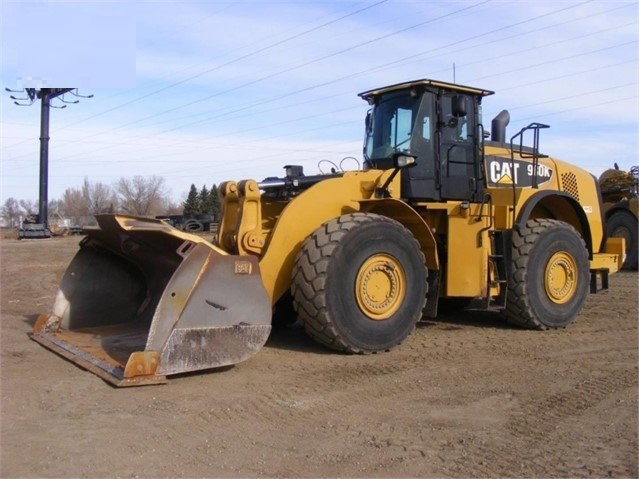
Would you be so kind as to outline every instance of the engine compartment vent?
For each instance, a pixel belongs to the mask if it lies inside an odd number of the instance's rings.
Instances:
[[[562,173],[561,175],[562,189],[566,192],[572,196],[579,202],[579,197],[578,184],[576,176],[574,173],[569,172],[567,173]]]

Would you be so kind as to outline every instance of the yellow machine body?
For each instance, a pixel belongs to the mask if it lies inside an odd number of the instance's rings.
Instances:
[[[352,212],[373,212],[397,220],[409,229],[418,240],[424,252],[428,270],[439,270],[443,265],[446,281],[441,285],[443,297],[481,297],[487,294],[486,279],[489,273],[490,243],[487,236],[494,229],[510,229],[519,220],[551,217],[569,224],[585,238],[590,238],[588,242],[592,270],[608,269],[612,274],[619,269],[620,243],[616,240],[604,242],[604,225],[595,180],[588,172],[550,157],[540,160],[540,165],[556,172],[551,180],[534,187],[514,188],[503,171],[509,163],[510,151],[505,148],[486,147],[485,154],[500,157],[502,185],[489,188],[493,205],[452,201],[432,203],[416,202],[410,205],[401,200],[399,178],[389,185],[390,198],[376,199],[374,193],[389,175],[391,171],[374,170],[344,173],[341,177],[322,181],[288,202],[265,201],[259,193],[252,196],[251,192],[260,191],[256,180],[223,183],[224,218],[231,217],[237,220],[229,224],[221,223],[218,235],[220,246],[234,253],[259,256],[262,279],[273,304],[289,289],[294,259],[302,243],[319,225],[333,218]],[[445,265],[440,264],[434,232],[443,231],[449,254]],[[469,269],[469,264],[478,266]]]

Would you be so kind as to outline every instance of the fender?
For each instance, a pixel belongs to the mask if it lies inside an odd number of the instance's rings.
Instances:
[[[386,216],[399,222],[411,232],[419,242],[426,259],[426,265],[429,270],[438,270],[440,269],[436,243],[435,239],[429,226],[419,214],[409,205],[401,200],[390,198],[385,199],[365,200],[360,201],[361,209],[362,212],[368,212]]]
[[[549,217],[563,221],[574,227],[581,235],[585,242],[591,258],[593,253],[593,243],[591,230],[589,222],[585,212],[581,206],[572,196],[567,193],[547,190],[549,191],[540,191],[531,196],[526,202],[520,210],[516,219],[515,226],[520,228],[525,226],[527,221],[532,218],[540,217],[534,214],[536,209],[542,209],[551,213],[551,215],[543,215],[543,217]]]
[[[377,170],[369,170],[365,172],[350,172],[339,178],[327,179],[312,186],[297,196],[284,207],[275,224],[259,264],[265,288],[273,305],[289,287],[296,255],[306,239],[318,228],[327,221],[339,216],[360,210],[360,200],[372,197],[375,189],[390,173]]]

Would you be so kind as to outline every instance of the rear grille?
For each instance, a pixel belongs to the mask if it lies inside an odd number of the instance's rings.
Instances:
[[[574,173],[569,172],[561,174],[562,189],[566,192],[572,196],[579,202],[579,195],[577,179]]]

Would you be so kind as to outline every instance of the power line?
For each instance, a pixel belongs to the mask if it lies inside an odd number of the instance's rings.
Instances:
[[[586,73],[592,73],[597,71],[606,70],[618,66],[637,62],[637,57],[632,59],[618,62],[588,69],[555,76],[519,84],[513,86],[501,88],[501,92],[517,89],[549,82],[573,77],[582,75]]]
[[[181,105],[150,115],[146,117],[123,124],[105,131],[96,133],[88,137],[91,137],[113,132],[158,116],[173,112],[241,89],[250,86],[286,73],[291,72],[353,50],[400,34],[425,25],[471,9],[487,3],[492,0],[483,0],[480,2],[426,21],[421,22],[369,40],[356,44],[350,46],[320,57],[287,68],[245,83]],[[184,82],[182,81],[165,88],[172,87]],[[199,74],[191,78],[202,76]],[[212,70],[202,73],[202,74],[211,72]]]
[[[567,60],[571,60],[576,58],[595,53],[599,53],[613,49],[637,43],[638,41],[634,40],[629,42],[625,42],[590,51],[570,55],[543,62],[528,65],[510,70],[500,72],[497,74],[501,75],[513,73],[535,68]],[[495,76],[494,72],[493,74],[474,78],[470,81],[476,81]]]
[[[245,107],[238,109],[232,110],[231,113],[235,113],[241,111],[257,106],[275,101],[278,101],[284,98],[325,86],[374,71],[380,68],[379,66],[374,68],[347,75],[333,80],[297,90],[262,101],[254,102]],[[469,41],[490,34],[526,23],[582,5],[592,0],[563,8],[503,27],[498,28],[478,35],[476,35],[451,43],[439,48],[445,48]],[[160,134],[206,122],[212,119],[216,119],[227,114],[218,115],[200,120],[194,121],[172,128],[159,132]],[[397,31],[392,33],[372,40],[364,43],[367,44],[388,37],[431,21],[429,21]],[[480,3],[451,13],[459,13],[487,2],[481,2]],[[384,66],[389,66],[397,62],[396,61],[385,64]],[[447,14],[436,19],[441,19],[451,15]],[[254,83],[252,82],[236,88],[235,89]],[[348,49],[349,50],[362,45],[360,44]],[[285,72],[290,70],[283,70]]]
[[[589,108],[607,105],[614,103],[631,100],[636,100],[639,96],[638,94],[631,96],[609,100],[602,102],[585,105],[581,105],[576,107],[553,112],[544,113],[544,117],[555,116],[557,115]],[[536,118],[532,117],[526,117],[518,119],[515,123],[525,122]]]
[[[373,4],[349,13],[340,17],[304,31],[255,50],[251,52],[205,70],[170,84],[147,94],[111,108],[99,113],[86,118],[78,122],[67,125],[64,128],[78,124],[105,114],[170,89],[200,77],[207,74],[221,69],[264,52],[293,40],[297,39],[330,25],[373,8],[386,2],[389,0],[379,0]]]
[[[372,4],[354,11],[342,16],[288,37],[248,53],[235,58],[226,62],[195,74],[136,98],[80,120],[66,125],[56,130],[56,132],[63,129],[80,124],[134,103],[170,89],[207,74],[218,70],[254,56],[276,47],[314,32],[320,29],[371,9],[389,1],[387,0],[379,0]],[[117,128],[125,127],[123,124]],[[21,142],[13,146],[24,143]]]
[[[467,67],[474,64],[485,63],[495,59],[502,59],[508,56],[520,55],[523,53],[534,50],[592,36],[631,25],[636,25],[636,22],[631,22],[620,25],[617,25],[594,32],[554,42],[551,42],[508,54],[491,57],[485,57],[475,62],[461,64],[461,66]],[[472,48],[476,48],[489,44],[502,42],[505,40],[521,36],[523,35],[520,33],[507,37],[502,37],[498,39],[486,42],[450,52],[445,52],[431,57],[447,55],[460,51],[466,51]],[[524,33],[538,33],[539,31],[555,27],[601,14],[601,13],[594,14],[560,23],[551,25],[542,29],[536,29]],[[404,61],[405,59],[423,55],[425,51],[415,55],[371,69],[366,71],[380,71],[392,67],[395,63]],[[214,119],[222,118],[229,119],[227,115],[238,111],[234,110],[229,113],[222,113],[215,116]],[[152,126],[159,125],[164,123],[177,121],[174,119],[168,119],[160,122],[153,123]],[[248,114],[243,114],[231,118],[231,119],[240,118]],[[194,117],[190,115],[187,117],[179,118],[178,121],[184,119]],[[266,111],[273,111],[284,107],[277,107]],[[209,112],[204,112],[197,115],[201,116],[209,114]],[[616,7],[605,12],[608,12],[617,9],[621,7]],[[253,106],[254,102],[250,102],[247,106]],[[314,99],[310,101],[318,101]]]
[[[476,62],[461,64],[461,66],[467,66],[480,63],[486,63],[492,60],[509,56],[519,55],[525,52],[558,44],[599,34],[622,27],[636,24],[633,22],[615,26],[594,32],[564,40],[553,42],[523,50],[519,50],[510,54],[503,55],[487,58],[483,58]],[[203,120],[194,121],[187,124],[187,126],[191,126],[200,122],[207,122],[210,120],[223,118],[228,119],[227,115],[230,113],[235,113],[248,109],[244,107],[232,111],[218,114],[212,117],[209,117]],[[387,68],[395,64],[397,62],[391,62],[390,64],[386,64],[354,74],[358,76],[372,71],[376,71]],[[512,37],[508,37],[481,44],[482,45],[486,45],[484,44],[499,42]],[[170,130],[163,130],[161,133],[174,130],[182,127],[178,127]],[[247,105],[251,107],[256,105],[253,101]],[[483,34],[484,35],[495,32],[494,30]],[[343,77],[339,80],[353,76]],[[569,22],[565,22],[559,25],[561,25]],[[550,27],[556,26],[555,24]],[[537,28],[536,32],[539,32]],[[469,48],[475,48],[474,46]],[[469,49],[467,48],[463,50]],[[424,54],[422,53],[418,55]],[[237,118],[242,116],[238,116]]]
[[[343,53],[381,40],[386,39],[399,34],[416,28],[457,14],[471,9],[484,4],[489,3],[490,0],[485,0],[442,15],[395,31],[390,33],[346,48],[317,59],[307,62],[303,64],[280,71],[263,78],[249,82],[224,92],[220,92],[187,104],[181,105],[172,109],[138,120],[121,125],[111,129],[93,134],[80,139],[81,140],[112,132],[150,118],[176,110],[220,95],[226,93],[254,84],[265,79],[273,77],[280,74],[288,72],[293,70]],[[384,2],[379,2],[370,6],[347,15],[340,18],[346,18]],[[267,103],[298,93],[299,91],[277,97],[267,102]],[[191,125],[187,124],[179,127],[161,131],[159,134],[165,133]],[[279,45],[287,40],[284,40],[272,45]],[[252,104],[246,108],[251,108],[255,106],[255,102]],[[300,34],[289,38],[296,38],[302,35]],[[149,95],[133,100],[135,101],[144,98]],[[181,81],[172,85],[174,86],[185,81]],[[270,47],[266,47],[258,51],[263,51]],[[231,111],[234,112],[241,111],[244,109],[236,110]],[[328,22],[327,24],[333,23],[338,20]],[[99,114],[88,118],[90,119],[101,114]],[[322,26],[310,30],[314,31]],[[307,88],[301,91],[307,91],[310,88]],[[207,121],[208,119],[202,120]]]
[[[489,32],[480,35],[478,36],[483,36],[489,33],[493,33],[497,31],[501,30],[505,28],[509,28],[541,18],[551,15],[555,14],[562,11],[580,6],[589,2],[584,2],[571,6],[562,8],[546,14],[540,15],[531,19],[525,20],[525,21],[503,27],[499,29],[492,30]],[[583,19],[602,14],[620,8],[624,8],[629,5],[623,5],[620,7],[616,7],[612,9],[607,10],[603,12],[600,12],[580,18]],[[421,53],[414,55],[409,56],[395,62],[391,62],[390,64],[386,64],[387,67],[395,63],[404,61],[408,58],[412,58],[416,56],[424,54],[428,52],[421,52]],[[578,20],[580,19],[573,19],[562,23],[549,26],[544,28],[549,28]],[[161,112],[161,113],[149,116],[140,120],[136,120],[136,122],[155,117],[166,112]],[[503,37],[502,39],[484,43],[485,44],[494,43],[499,41],[503,41]],[[166,111],[167,112],[187,106],[188,105],[181,105],[174,109]],[[471,37],[463,40],[461,42],[465,42],[476,37]],[[506,37],[506,39],[515,37],[521,35],[519,34],[510,37]],[[449,46],[455,44],[448,44],[444,48]],[[470,48],[475,48],[479,45],[475,46],[471,46]],[[376,67],[376,69],[380,69],[385,67]],[[285,70],[277,73],[281,73],[289,70]],[[539,28],[533,31],[538,32]],[[240,86],[235,88],[240,88],[245,85]],[[217,96],[220,94],[216,94],[212,96]],[[442,50],[439,47],[438,50]],[[372,69],[366,71],[372,71]],[[172,119],[167,121],[173,121]]]
[[[634,60],[623,61],[583,70],[576,71],[565,75],[557,75],[539,80],[520,84],[513,87],[501,88],[500,92],[507,90],[524,87],[571,77],[580,76],[584,74],[612,68],[620,65],[637,62],[635,58]],[[188,141],[182,141],[169,144],[159,144],[165,148],[186,146],[192,143]],[[57,163],[61,163],[66,160],[75,156],[83,156],[88,154],[84,152],[79,154],[68,155],[57,160]],[[222,146],[237,147],[242,145],[234,145],[227,142],[212,145],[211,148]],[[97,152],[113,148],[119,145],[108,144],[103,148],[97,149],[92,151]],[[207,143],[200,143],[197,149],[199,150],[208,148]],[[136,141],[132,141],[125,143],[120,143],[120,145],[124,144],[137,145]],[[255,141],[267,141],[273,138],[263,138]],[[492,76],[497,76],[500,74],[496,73]],[[84,160],[83,164],[88,164]],[[538,102],[542,104],[547,102]],[[244,146],[247,142],[242,143]],[[536,104],[531,104],[530,107]]]
[[[425,59],[414,59],[431,53],[440,52],[426,57],[429,59],[445,56],[460,52],[464,53],[471,49],[475,49],[494,44],[502,44],[508,40],[515,40],[529,34],[538,34],[543,31],[563,26],[572,23],[594,17],[630,6],[626,4],[603,11],[580,17],[573,17],[563,22],[556,23],[540,28],[536,28],[523,32],[518,32],[512,35],[499,38],[461,48],[455,50],[441,51],[443,49],[481,37],[483,37],[501,30],[508,29],[566,10],[566,8],[555,11],[535,17],[513,24],[460,40],[460,41],[410,55],[383,65],[371,71],[379,71],[385,69],[393,68],[399,65],[407,65],[411,63],[421,62]],[[591,36],[632,25],[636,25],[636,21],[621,24],[579,36],[529,48],[524,50],[517,50],[509,54],[503,54],[491,57],[483,57],[475,62],[467,63],[460,66],[466,66],[488,62],[496,59],[514,55],[519,55],[525,52],[541,48]],[[576,8],[574,6],[567,8]]]
[[[570,73],[570,74],[551,77],[549,78],[545,78],[536,82],[531,82],[525,83],[512,87],[500,88],[500,93],[506,90],[510,90],[524,86],[535,84],[542,82],[549,82],[561,78],[567,78],[571,76],[574,76],[578,73]],[[228,119],[231,115],[235,114],[240,113],[251,108],[243,108],[239,110],[235,109],[231,111],[227,112],[222,115],[218,115],[216,119],[220,120],[221,119]],[[621,62],[615,63],[608,65],[587,70],[582,70],[582,72],[590,72],[598,70],[606,70],[616,65],[620,65],[630,63],[628,61]],[[251,103],[250,106],[254,109],[262,105],[269,103],[269,102],[260,101],[259,103]],[[351,78],[354,76],[350,75],[342,78]],[[475,48],[477,45],[472,45],[468,48]],[[491,33],[490,31],[486,33],[481,35],[486,35]],[[479,63],[477,62],[473,62],[465,65],[470,65],[474,63]],[[283,98],[282,97],[278,97],[275,101]],[[499,73],[495,73],[495,74],[491,76],[499,75]],[[359,75],[363,74],[363,72],[358,72]],[[172,129],[166,131],[172,131],[176,128]],[[545,46],[551,45],[550,43]],[[486,76],[482,78],[488,78]],[[306,88],[305,91],[309,91]],[[564,59],[569,58],[568,56]],[[490,43],[489,41],[485,43]],[[635,59],[631,61],[636,61]],[[80,141],[83,139],[79,139]],[[578,4],[581,5],[583,4]],[[555,26],[557,25],[552,25]],[[577,108],[580,109],[582,108]],[[118,145],[113,145],[116,146]]]
[[[160,134],[176,130],[187,126],[191,126],[195,124],[207,122],[211,120],[226,116],[226,115],[243,111],[265,103],[269,103],[273,101],[279,100],[287,96],[291,96],[300,92],[308,91],[309,87],[301,90],[276,97],[267,101],[255,102],[250,103],[245,107],[220,114],[200,120],[191,122],[161,131]],[[483,36],[526,23],[573,8],[580,6],[587,2],[582,2],[575,5],[565,7],[519,22],[503,27],[499,28],[452,43],[440,48],[446,48],[454,45],[472,40],[477,38]],[[411,55],[411,56],[380,66],[361,72],[343,77],[336,80],[311,87],[311,88],[315,88],[356,76],[361,75],[370,71],[375,70],[392,65],[392,64],[403,61],[407,58],[412,58],[416,55]],[[163,113],[157,114],[116,127],[112,129],[97,133],[84,138],[78,139],[77,141],[107,133],[141,121],[150,118],[157,116]],[[182,105],[166,112],[180,108],[188,105]],[[415,27],[415,25],[401,30],[402,31]],[[384,36],[385,37],[398,33],[393,31],[394,33]],[[421,55],[428,52],[421,52],[417,55]],[[242,87],[242,86],[234,88],[236,89]],[[356,48],[354,47],[350,47],[349,49]],[[212,95],[217,97],[218,94]],[[423,22],[420,24],[427,23],[428,22]]]
[[[502,88],[500,92],[511,89],[524,87],[571,77],[580,76],[584,74],[607,69],[617,66],[630,63],[635,63],[636,59],[618,62],[597,67],[573,72],[569,74],[547,77],[541,80],[524,83],[517,85],[516,87]],[[210,146],[206,143],[198,143],[197,150],[227,146],[235,148],[247,145],[247,141],[240,144],[230,144],[226,142],[214,144]],[[117,147],[120,145],[135,145],[141,148],[134,140],[124,143],[118,145],[112,144],[108,144],[103,148],[93,150],[94,153]],[[159,144],[164,148],[187,146],[193,143],[186,140],[167,144]],[[70,158],[88,155],[85,152],[68,155],[57,160],[58,165],[59,164]],[[260,141],[263,142],[272,139],[272,137],[252,141],[255,142]],[[153,154],[147,158],[156,158],[158,154]],[[91,162],[83,161],[83,165],[91,164]],[[152,148],[158,144],[148,147]],[[264,149],[264,144],[260,148]],[[138,161],[144,161],[142,158]],[[498,74],[493,75],[498,77]],[[530,107],[536,104],[531,104]]]
[[[507,108],[511,111],[526,108],[535,107],[548,104],[575,98],[578,98],[586,96],[610,91],[631,86],[636,86],[636,83],[625,83],[627,84],[618,85],[606,88],[577,93],[577,94],[550,99],[545,101],[537,102],[532,104],[515,106]]]
[[[284,98],[306,92],[313,89],[342,81],[347,78],[351,78],[362,75],[368,72],[368,70],[348,75],[300,89],[289,92],[261,101],[252,103],[248,106],[232,110],[231,113],[235,113],[247,110],[257,106],[274,102]],[[190,126],[207,122],[224,117],[229,113],[226,113],[217,115],[200,120],[195,121],[184,124],[157,132],[161,134],[170,132]],[[487,78],[495,75],[489,75],[478,79]],[[605,50],[607,48],[592,51],[597,52]],[[625,44],[633,43],[632,41]]]

